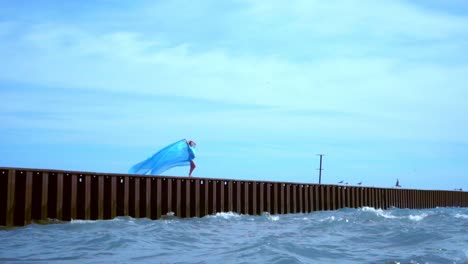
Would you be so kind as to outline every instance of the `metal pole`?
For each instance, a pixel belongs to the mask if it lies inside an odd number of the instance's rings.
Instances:
[[[322,169],[323,171],[322,166],[322,158],[324,154],[318,154],[320,157],[320,161],[319,176],[319,184],[321,184],[321,179]]]

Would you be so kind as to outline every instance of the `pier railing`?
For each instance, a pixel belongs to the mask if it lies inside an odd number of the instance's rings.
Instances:
[[[357,208],[365,206],[386,209],[392,207],[414,209],[440,207],[468,207],[468,192],[457,191],[425,190],[333,185],[302,183],[258,181],[228,179],[151,176],[37,169],[0,167],[0,226],[23,226],[35,221],[54,219],[65,221],[76,219],[94,220],[101,219],[110,219],[120,216],[143,217],[158,219],[172,212],[179,217],[199,217],[220,212],[235,212],[241,214],[259,215],[268,212],[272,214],[305,213],[324,210],[336,210],[342,208]]]

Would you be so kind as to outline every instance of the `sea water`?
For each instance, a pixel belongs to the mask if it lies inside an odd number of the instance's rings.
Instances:
[[[112,220],[57,222],[51,221],[47,224],[33,224],[25,227],[0,229],[0,263],[468,263],[468,208],[440,208],[420,210],[396,209],[383,210],[365,207],[360,209],[345,209],[304,214],[250,216],[231,213],[222,213],[201,218],[181,219],[169,215],[162,220],[136,219],[128,217],[120,217]]]

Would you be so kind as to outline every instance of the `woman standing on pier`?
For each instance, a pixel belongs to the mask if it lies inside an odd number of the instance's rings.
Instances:
[[[189,177],[191,177],[193,172],[196,167],[195,163],[192,161],[195,157],[195,151],[196,143],[191,140],[182,139],[162,149],[149,158],[133,166],[129,171],[130,174],[155,175],[159,175],[163,172],[174,167],[181,166],[190,166]]]

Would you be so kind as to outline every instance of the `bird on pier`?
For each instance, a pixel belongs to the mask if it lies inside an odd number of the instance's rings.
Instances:
[[[400,188],[402,186],[399,184],[399,180],[397,179],[395,186],[396,187]]]
[[[358,184],[360,187],[362,185],[362,181],[356,184]]]
[[[337,183],[341,184],[345,181],[343,180],[342,179],[341,181]]]

